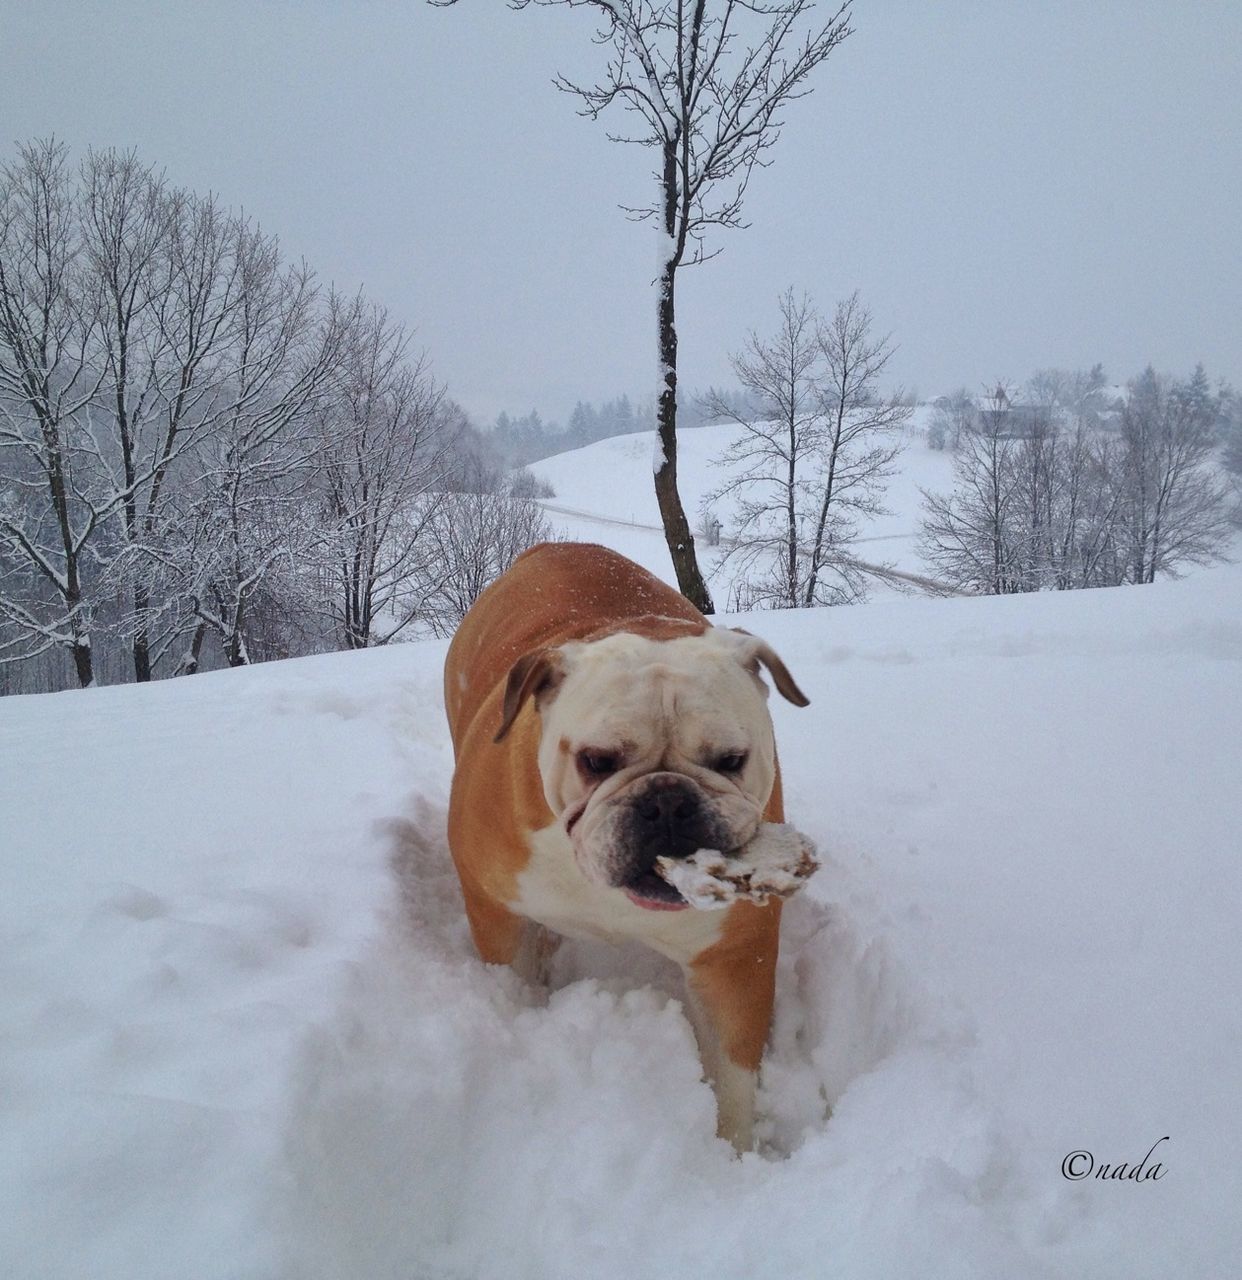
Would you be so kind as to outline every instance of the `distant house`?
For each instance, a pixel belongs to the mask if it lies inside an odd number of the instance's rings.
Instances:
[[[1099,404],[1096,413],[1097,424],[1105,430],[1116,431],[1120,429],[1123,411],[1129,397],[1128,388],[1120,385],[1110,385],[1102,388],[1098,394]]]
[[[1099,430],[1114,431],[1119,428],[1122,412],[1130,394],[1125,386],[1117,385],[1101,385],[1083,396],[1076,406],[1049,403],[1032,399],[1020,399],[1003,384],[999,384],[978,398],[967,398],[960,393],[939,396],[929,403],[938,416],[932,418],[928,433],[934,447],[943,449],[946,435],[951,431],[955,440],[962,430],[994,429],[1000,439],[1029,440],[1048,426],[1070,431],[1080,419]],[[933,442],[938,431],[940,443]]]
[[[1050,418],[1057,415],[1046,406],[1012,399],[1004,386],[998,385],[992,393],[985,397],[977,409],[978,416],[999,438],[1014,439],[1029,439],[1049,424]]]

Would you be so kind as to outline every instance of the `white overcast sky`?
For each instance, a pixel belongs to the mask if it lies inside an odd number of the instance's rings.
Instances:
[[[1120,381],[1147,363],[1178,373],[1203,360],[1210,374],[1242,383],[1242,0],[1073,0],[1069,2],[857,0],[853,34],[818,71],[813,95],[791,106],[773,167],[756,175],[747,204],[750,229],[722,234],[722,256],[683,275],[678,291],[683,384],[695,387],[728,378],[727,357],[752,327],[770,328],[778,292],[791,283],[825,306],[856,288],[900,346],[894,373],[925,396],[1049,366],[1104,365]],[[350,290],[361,284],[413,328],[454,396],[481,419],[534,407],[562,421],[575,401],[654,390],[653,231],[627,221],[617,205],[646,198],[650,153],[614,145],[549,85],[554,71],[588,73],[602,55],[588,43],[593,23],[583,11],[510,11],[498,0],[464,0],[448,9],[376,0],[0,0],[0,144],[54,134],[74,147],[133,146],[182,184],[243,206],[324,277]]]

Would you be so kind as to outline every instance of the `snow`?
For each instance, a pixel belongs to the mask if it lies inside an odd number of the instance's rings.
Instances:
[[[393,651],[343,682],[325,678],[317,660],[147,686],[3,700],[0,711],[1,758],[23,764],[0,777],[4,838],[0,916],[3,957],[0,1159],[0,1274],[7,1276],[264,1274],[275,1244],[259,1227],[279,1159],[290,1087],[316,1028],[332,1016],[338,989],[380,927],[376,909],[391,892],[383,839],[373,832],[375,811],[392,810],[413,776],[444,767],[443,724],[425,708],[426,682],[404,674],[410,655]]]
[[[553,526],[567,537],[605,542],[662,576],[666,576],[668,556],[649,468],[662,462],[662,453],[654,431],[615,437],[529,464],[529,470],[553,486],[556,496],[543,504]],[[925,433],[932,408],[918,405],[904,433],[905,446],[887,490],[886,503],[890,513],[866,520],[851,550],[868,563],[891,565],[905,573],[924,574],[928,571],[917,553],[922,489],[948,492],[953,486],[953,453],[929,449]],[[722,549],[709,548],[699,533],[709,494],[728,480],[731,470],[714,464],[739,432],[737,425],[724,423],[678,431],[678,486],[686,513],[696,534],[696,548],[718,604],[729,599],[734,577],[729,566],[721,566]],[[732,532],[733,502],[727,498],[711,504],[727,539]],[[877,599],[896,594],[879,580],[872,580],[871,593]]]
[[[657,475],[667,466],[667,455],[657,431],[653,434],[653,443],[651,456],[652,460],[652,469],[653,475]]]
[[[807,880],[819,867],[813,844],[790,824],[762,823],[754,838],[743,848],[729,855],[717,849],[699,849],[687,858],[657,857],[656,873],[679,890],[685,900],[700,909],[724,909],[740,899],[762,903],[772,896],[788,898],[804,887]]]
[[[8,1278],[467,1277],[885,1277],[1202,1277],[1230,1275],[1242,1250],[1235,1106],[1242,1084],[1238,743],[1242,720],[1242,569],[1228,566],[1153,587],[971,600],[901,599],[850,609],[753,615],[744,624],[772,643],[812,702],[801,710],[772,697],[789,817],[818,847],[824,866],[786,906],[775,1025],[760,1087],[760,1150],[739,1160],[714,1135],[714,1111],[672,973],[653,955],[571,942],[560,950],[546,996],[473,955],[442,833],[452,759],[441,706],[442,641],[307,659],[154,684],[0,700],[0,1274]],[[649,441],[641,441],[634,497],[622,472],[566,474],[556,502],[587,512],[593,536],[643,546],[641,531],[590,522],[645,510]],[[1133,1164],[1164,1136],[1158,1182],[1068,1181],[1061,1163],[1074,1150]]]

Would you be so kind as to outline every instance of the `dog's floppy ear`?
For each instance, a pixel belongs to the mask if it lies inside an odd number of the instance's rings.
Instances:
[[[782,660],[767,643],[741,628],[730,628],[731,632],[743,638],[738,645],[738,659],[757,677],[760,663],[768,671],[775,686],[782,696],[795,705],[801,707],[809,705],[809,700],[798,686]]]
[[[509,673],[503,703],[502,722],[493,741],[498,744],[507,734],[522,707],[529,697],[534,696],[538,699],[554,690],[564,676],[564,664],[560,653],[557,649],[543,648],[524,655],[515,662]]]

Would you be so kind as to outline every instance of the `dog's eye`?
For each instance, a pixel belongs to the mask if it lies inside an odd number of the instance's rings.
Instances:
[[[720,773],[729,774],[742,772],[748,758],[747,753],[727,753],[715,761],[715,770]]]
[[[590,776],[599,777],[607,776],[615,772],[619,766],[619,758],[612,754],[590,751],[584,751],[579,754],[579,763],[584,772]]]

